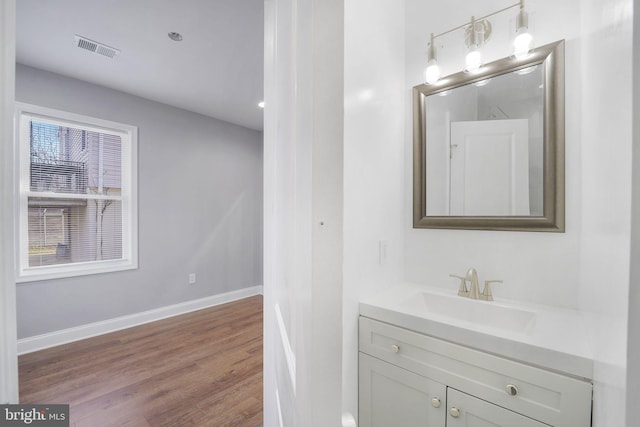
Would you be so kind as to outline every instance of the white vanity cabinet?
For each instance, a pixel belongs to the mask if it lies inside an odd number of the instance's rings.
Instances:
[[[446,386],[432,380],[370,356],[360,352],[359,363],[360,412],[359,421],[359,426],[382,427],[388,426],[419,427],[444,426],[446,417]]]
[[[591,382],[473,349],[365,317],[360,317],[359,427],[394,427],[398,426],[443,427],[459,426],[470,427],[589,427],[591,423],[592,386]]]

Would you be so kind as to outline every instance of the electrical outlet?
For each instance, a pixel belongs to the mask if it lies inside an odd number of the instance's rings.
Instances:
[[[196,273],[190,273],[188,277],[188,283],[191,284],[195,284],[196,282]]]

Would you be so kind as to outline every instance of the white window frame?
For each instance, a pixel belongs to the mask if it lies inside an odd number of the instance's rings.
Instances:
[[[16,181],[18,185],[16,193],[16,204],[18,211],[16,233],[16,282],[26,282],[104,273],[134,269],[138,268],[137,162],[137,141],[138,127],[40,106],[16,102],[15,118],[16,162]],[[117,197],[122,201],[122,258],[117,260],[107,260],[29,267],[28,240],[28,197],[48,197],[51,193],[30,191],[30,135],[28,123],[33,119],[42,122],[56,125],[80,128],[91,131],[115,134],[121,137],[122,172],[122,195]],[[65,194],[64,198],[97,199],[104,199],[110,196],[86,194],[81,195]]]

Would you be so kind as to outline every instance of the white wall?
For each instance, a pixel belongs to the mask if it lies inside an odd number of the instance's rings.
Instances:
[[[633,362],[640,360],[640,299],[640,262],[631,262],[630,269],[630,277],[628,315],[628,341],[627,360],[632,362],[627,364],[626,389],[626,425],[630,427],[637,423],[637,402],[640,402],[640,364]],[[640,0],[634,0],[634,7],[633,65],[633,140],[634,144],[632,166],[633,171],[632,188],[632,223],[631,246],[631,260],[640,260],[640,132],[640,33],[637,29],[640,24]]]
[[[575,292],[580,250],[580,149],[579,110],[567,109],[566,177],[567,229],[565,234],[411,229],[411,216],[405,215],[405,279],[412,282],[429,283],[445,287],[457,286],[456,282],[447,276],[451,273],[462,274],[470,267],[477,268],[481,279],[502,279],[505,283],[495,289],[498,296],[577,308],[580,304]],[[494,0],[478,4],[464,0],[456,0],[431,4],[414,0],[407,0],[406,53],[407,63],[405,92],[408,106],[411,86],[423,82],[425,55],[429,32],[440,33],[463,23],[472,15],[481,16],[504,7],[503,2]],[[531,20],[534,27],[535,43],[540,45],[566,38],[567,64],[567,75],[575,74],[578,68],[579,22],[576,18],[577,9],[574,1],[537,1],[535,10],[531,5]],[[494,33],[485,50],[485,63],[510,55],[509,26],[518,9],[514,9],[514,13],[504,13],[492,19]],[[460,71],[464,60],[464,36],[460,31],[440,39],[439,61],[445,75]],[[411,190],[412,157],[410,150],[405,149],[405,212],[411,212],[412,203]],[[579,96],[578,87],[567,85],[568,105],[575,105],[571,97]],[[405,146],[411,147],[411,116],[407,114]],[[572,77],[567,82],[578,80]]]
[[[580,105],[580,127],[581,163],[580,179],[582,199],[579,209],[581,213],[580,294],[580,309],[594,313],[592,330],[595,338],[594,371],[595,382],[594,397],[594,427],[624,425],[625,416],[627,324],[630,259],[632,124],[632,0],[582,0],[580,14],[580,59],[581,79],[579,83],[579,96],[569,99],[568,105]]]
[[[17,65],[16,100],[138,126],[139,266],[137,270],[64,279],[17,284],[18,337],[23,338],[174,304],[262,284],[262,136],[259,132],[92,84],[24,66]],[[192,271],[197,274],[197,283],[189,286],[187,278]]]
[[[404,2],[396,0],[356,0],[345,2],[344,127],[344,248],[343,405],[345,410],[357,415],[358,301],[402,279],[403,257],[403,231],[404,217],[411,212],[403,212],[404,124]]]
[[[411,228],[412,181],[411,86],[422,82],[429,32],[442,32],[467,21],[472,14],[480,16],[504,7],[503,1],[472,2],[467,0],[432,2],[408,0],[404,2],[347,3],[345,27],[345,312],[344,338],[345,406],[352,408],[355,386],[350,379],[355,369],[353,316],[356,300],[399,280],[393,259],[386,270],[377,265],[377,241],[387,234],[390,242],[399,241],[405,246],[397,251],[390,245],[389,256],[402,253],[404,280],[448,287],[457,285],[448,278],[448,273],[461,273],[473,265],[484,279],[502,278],[506,283],[495,290],[497,296],[582,310],[593,332],[595,385],[594,427],[624,426],[626,380],[627,310],[629,286],[630,247],[631,156],[632,0],[540,0],[527,2],[536,45],[566,39],[566,232],[562,234],[450,230],[415,230]],[[507,13],[493,19],[494,33],[485,51],[487,62],[508,55],[515,13]],[[445,75],[461,70],[464,51],[461,33],[442,38],[444,46],[439,52]],[[405,25],[405,80],[401,104],[390,94],[386,99],[375,95],[388,94],[397,84],[403,42],[396,37]],[[637,317],[631,316],[629,357],[638,356]],[[638,370],[629,370],[629,400],[640,395]],[[404,146],[399,146],[391,135],[399,134],[396,123],[405,119]],[[392,207],[400,191],[404,193],[403,212],[399,214]],[[381,208],[372,192],[382,183],[380,198],[388,202]],[[404,236],[399,239],[393,230],[400,214]],[[396,155],[404,155],[404,167],[397,168]],[[385,170],[384,179],[367,172],[371,170]],[[396,13],[405,7],[404,25]],[[632,288],[631,308],[639,293]],[[398,181],[393,173],[402,173],[405,179]],[[638,274],[634,267],[632,279]]]
[[[502,279],[506,282],[494,291],[497,296],[584,310],[597,320],[592,327],[595,344],[595,426],[623,425],[624,409],[626,331],[629,258],[631,160],[631,0],[592,0],[572,1],[541,0],[528,2],[536,45],[540,45],[566,38],[566,234],[437,230],[413,230],[410,225],[411,197],[411,153],[406,149],[405,186],[405,278],[409,281],[451,287],[457,284],[448,278],[448,273],[461,273],[471,266],[477,268],[482,279]],[[479,4],[463,0],[427,4],[417,0],[407,0],[407,62],[406,105],[410,105],[408,92],[411,86],[421,82],[428,32],[441,32],[465,22],[472,14],[479,16],[505,6],[501,1],[489,1]],[[486,62],[509,54],[508,33],[514,19],[512,15],[493,19],[494,34],[486,49]],[[445,75],[460,71],[463,55],[462,34],[442,40],[446,47],[439,52]],[[405,146],[411,147],[411,134],[407,131]],[[406,129],[410,129],[409,114]]]

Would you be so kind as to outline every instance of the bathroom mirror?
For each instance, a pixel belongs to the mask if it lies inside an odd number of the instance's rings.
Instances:
[[[564,232],[564,40],[535,49],[524,61],[509,57],[487,64],[476,74],[461,72],[444,78],[434,85],[423,84],[413,87],[414,177],[414,228],[479,229]]]

